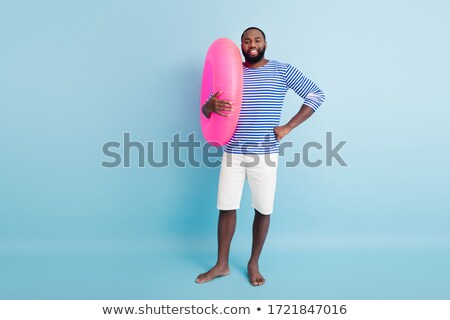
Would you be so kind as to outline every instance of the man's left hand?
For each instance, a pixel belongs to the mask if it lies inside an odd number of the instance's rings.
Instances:
[[[285,136],[293,129],[287,125],[283,125],[274,128],[274,132],[277,140],[279,141]]]

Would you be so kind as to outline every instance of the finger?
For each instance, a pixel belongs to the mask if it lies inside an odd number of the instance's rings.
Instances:
[[[220,108],[219,111],[220,112],[223,114],[227,114],[226,115],[230,114],[230,110],[224,109],[225,108]]]
[[[227,110],[232,111],[233,109],[233,107],[228,105],[221,105],[217,106],[218,109]]]
[[[228,108],[220,107],[216,107],[215,110],[218,111],[230,113],[234,111],[233,110]]]
[[[223,93],[221,92],[223,91],[219,91],[215,93],[212,97],[212,98],[216,98]]]
[[[219,112],[223,113],[221,114],[232,115],[233,113],[233,111],[232,110],[224,109],[219,109]]]
[[[222,105],[230,105],[230,106],[232,105],[230,101],[226,100],[217,100],[216,98],[216,103],[218,103]]]
[[[220,111],[215,112],[221,116],[228,117],[228,114],[224,113]]]

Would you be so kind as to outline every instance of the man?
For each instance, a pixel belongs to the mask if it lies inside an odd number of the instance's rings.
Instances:
[[[276,176],[279,148],[279,141],[292,130],[311,116],[324,100],[324,96],[321,90],[298,70],[290,65],[273,60],[267,60],[264,56],[267,44],[264,32],[257,27],[250,27],[244,31],[241,37],[241,49],[246,61],[243,65],[243,99],[238,124],[232,137],[225,147],[220,174],[217,206],[219,210],[218,235],[218,256],[216,265],[206,272],[199,275],[196,280],[197,283],[203,283],[220,276],[228,275],[230,271],[228,263],[230,247],[236,224],[236,211],[239,207],[245,178],[247,178],[250,186],[255,213],[253,225],[253,239],[251,255],[247,265],[250,284],[254,286],[264,285],[265,281],[259,270],[259,258],[268,232],[275,194]],[[281,111],[285,95],[289,87],[305,100],[299,111],[287,124],[279,126]],[[219,99],[220,92],[213,95],[205,104],[201,110],[207,118],[214,112],[224,117],[234,108],[229,101]]]

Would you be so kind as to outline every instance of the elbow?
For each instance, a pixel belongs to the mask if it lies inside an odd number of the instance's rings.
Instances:
[[[323,103],[325,99],[325,95],[321,89],[319,88],[317,93],[318,99],[320,102],[321,105]]]
[[[317,88],[318,89],[314,91],[309,93],[306,97],[305,102],[309,102],[307,104],[311,106],[314,111],[316,111],[322,104],[325,99],[325,96],[321,89]]]

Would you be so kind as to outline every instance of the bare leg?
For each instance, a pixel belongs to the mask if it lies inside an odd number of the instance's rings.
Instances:
[[[264,277],[260,274],[259,269],[258,261],[269,229],[270,221],[270,215],[264,215],[259,212],[255,208],[255,215],[253,225],[253,237],[252,250],[250,259],[248,263],[248,269],[249,279],[250,283],[254,286],[258,286],[263,285],[265,281]]]
[[[218,256],[216,265],[214,266],[208,271],[199,275],[196,280],[197,283],[202,283],[210,281],[217,277],[222,276],[227,276],[230,272],[228,261],[229,261],[229,254],[231,243],[232,238],[234,234],[236,225],[236,210],[228,210],[226,211],[220,210],[219,216],[218,229]]]

